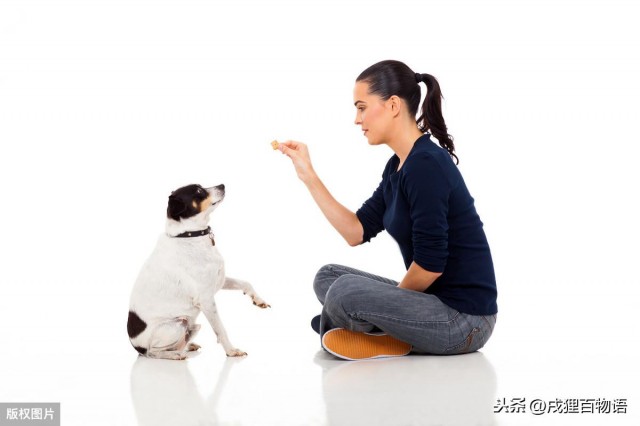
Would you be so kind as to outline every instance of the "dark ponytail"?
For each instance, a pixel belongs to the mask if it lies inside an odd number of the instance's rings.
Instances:
[[[443,98],[439,84],[436,78],[429,74],[418,74],[426,85],[427,91],[420,115],[416,120],[420,130],[424,132],[428,130],[437,138],[440,145],[447,150],[452,157],[456,159],[456,165],[460,161],[454,151],[455,149],[452,135],[447,133],[447,127],[442,114],[441,103],[441,99]]]
[[[435,77],[429,74],[414,73],[408,66],[401,62],[392,60],[387,60],[375,64],[368,68],[359,75],[356,81],[363,81],[369,83],[369,93],[378,95],[385,101],[395,94],[407,103],[411,114],[415,117],[418,111],[421,95],[419,83],[425,82],[427,90],[420,114],[416,120],[419,129],[423,132],[429,131],[438,141],[441,147],[447,150],[451,157],[455,158],[456,164],[460,163],[454,151],[455,149],[452,136],[447,133],[447,128],[442,114],[441,103],[442,95],[439,84]]]

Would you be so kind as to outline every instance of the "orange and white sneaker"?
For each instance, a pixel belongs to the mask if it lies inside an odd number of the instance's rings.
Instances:
[[[352,331],[340,328],[328,330],[322,337],[322,345],[325,350],[338,357],[347,360],[358,360],[379,358],[404,356],[410,353],[412,346],[409,344],[386,334],[371,334]]]

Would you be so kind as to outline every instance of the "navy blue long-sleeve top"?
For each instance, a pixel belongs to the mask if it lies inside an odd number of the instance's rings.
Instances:
[[[429,271],[443,273],[424,291],[438,297],[443,303],[461,312],[476,315],[489,315],[497,313],[497,290],[491,253],[481,220],[475,209],[474,202],[459,171],[447,151],[437,145],[425,134],[418,139],[400,169],[398,155],[393,155],[385,167],[380,184],[373,194],[356,213],[364,229],[363,242],[368,242],[385,228],[398,244],[407,270],[412,262]]]

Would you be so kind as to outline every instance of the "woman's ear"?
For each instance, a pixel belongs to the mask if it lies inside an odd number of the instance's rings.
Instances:
[[[395,119],[400,113],[401,108],[402,104],[402,100],[396,95],[392,95],[386,102],[387,106]]]

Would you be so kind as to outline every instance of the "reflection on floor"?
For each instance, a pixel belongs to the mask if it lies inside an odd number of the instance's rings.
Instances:
[[[492,408],[495,399],[496,378],[493,366],[482,353],[457,356],[414,356],[354,362],[341,361],[320,349],[312,360],[321,371],[321,390],[327,417],[318,424],[341,425],[495,425]],[[131,396],[138,424],[142,426],[180,425],[251,424],[241,412],[232,413],[220,404],[221,397],[227,390],[227,383],[234,365],[242,363],[243,359],[228,358],[223,362],[214,387],[208,395],[202,395],[188,364],[197,358],[183,362],[149,359],[139,356],[131,370]],[[295,387],[291,387],[287,400],[298,406],[298,412],[291,412],[292,408],[287,407],[287,415],[278,420],[278,397],[271,412],[263,412],[266,424],[315,424],[305,416],[305,395],[296,392]],[[243,394],[225,396],[225,400],[244,399],[247,411],[251,409],[252,402],[261,397],[250,390]],[[269,395],[269,388],[261,390]]]
[[[493,367],[482,353],[454,356],[414,356],[354,362],[339,361],[324,352],[319,352],[314,361],[323,368],[322,385],[327,411],[328,424],[394,425],[399,424],[432,425],[494,425],[492,408],[496,389],[496,377]]]
[[[194,377],[189,369],[188,362],[152,359],[139,356],[133,366],[131,372],[131,396],[139,426],[178,425],[213,425],[218,424],[216,413],[218,401],[226,383],[232,365],[236,362],[241,362],[242,358],[227,358],[222,367],[213,392],[206,398],[202,396],[198,389]]]

